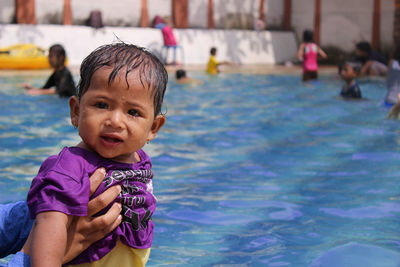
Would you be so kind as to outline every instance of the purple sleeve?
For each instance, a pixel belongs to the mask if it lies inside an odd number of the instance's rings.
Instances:
[[[76,161],[65,159],[61,162],[52,158],[50,158],[44,162],[37,176],[33,179],[27,201],[29,208],[31,218],[35,218],[38,213],[46,211],[58,211],[68,215],[81,216],[87,216],[87,207],[89,199],[90,189],[90,183],[88,175],[84,173],[83,168],[80,164],[76,164]],[[67,169],[65,162],[68,162]]]

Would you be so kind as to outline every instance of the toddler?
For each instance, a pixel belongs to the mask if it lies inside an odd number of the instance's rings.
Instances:
[[[141,148],[154,138],[167,119],[160,113],[168,77],[167,73],[162,63],[153,55],[144,49],[133,45],[118,43],[99,47],[83,60],[80,71],[79,91],[77,96],[73,96],[69,99],[71,123],[77,129],[82,140],[76,146],[66,147],[57,155],[50,156],[42,165],[37,176],[33,180],[28,196],[28,204],[31,216],[36,220],[24,249],[30,254],[32,266],[61,266],[64,252],[69,245],[66,241],[67,228],[73,216],[86,216],[90,189],[89,177],[98,167],[104,167],[107,173],[103,182],[92,197],[95,197],[109,187],[118,183],[122,185],[122,192],[117,199],[122,205],[122,223],[108,235],[94,244],[69,263],[81,266],[144,266],[148,259],[153,238],[154,223],[151,219],[156,207],[156,199],[153,194],[151,160]]]

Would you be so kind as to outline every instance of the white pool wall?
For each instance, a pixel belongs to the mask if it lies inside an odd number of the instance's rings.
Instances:
[[[182,48],[177,50],[177,59],[181,64],[200,65],[207,63],[210,48],[214,46],[218,49],[217,59],[221,61],[225,60],[243,65],[252,64],[276,64],[294,60],[298,46],[294,33],[289,31],[265,31],[241,30],[174,29],[174,34],[179,44]],[[107,27],[96,29],[86,26],[42,25],[0,24],[0,47],[22,43],[33,43],[46,49],[53,44],[60,43],[65,47],[70,65],[79,66],[83,59],[93,50],[99,46],[120,40],[148,48],[160,56],[163,45],[162,35],[160,30],[152,28],[122,27]],[[169,51],[168,61],[172,61],[172,51]]]

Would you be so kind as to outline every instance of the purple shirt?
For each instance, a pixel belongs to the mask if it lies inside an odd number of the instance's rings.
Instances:
[[[58,156],[54,155],[44,161],[37,176],[33,179],[27,200],[31,217],[35,218],[38,213],[46,211],[56,211],[75,216],[86,216],[90,190],[90,183],[89,178],[97,168],[103,167],[108,171],[104,180],[92,197],[93,198],[106,190],[110,186],[120,183],[123,190],[116,200],[122,204],[122,223],[113,231],[105,237],[93,244],[69,264],[75,264],[95,261],[100,259],[114,248],[118,239],[126,245],[135,248],[148,248],[152,245],[154,224],[151,219],[156,207],[156,199],[153,194],[152,180],[153,176],[151,160],[142,149],[137,152],[141,160],[137,163],[132,164],[115,162],[101,157],[96,153],[76,147],[65,147]],[[98,214],[103,214],[111,205]]]

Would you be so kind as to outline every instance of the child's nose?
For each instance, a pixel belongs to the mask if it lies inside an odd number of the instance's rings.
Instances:
[[[109,125],[114,128],[122,128],[123,122],[123,116],[122,112],[118,110],[113,110],[115,111],[111,111],[110,114],[108,122]]]

